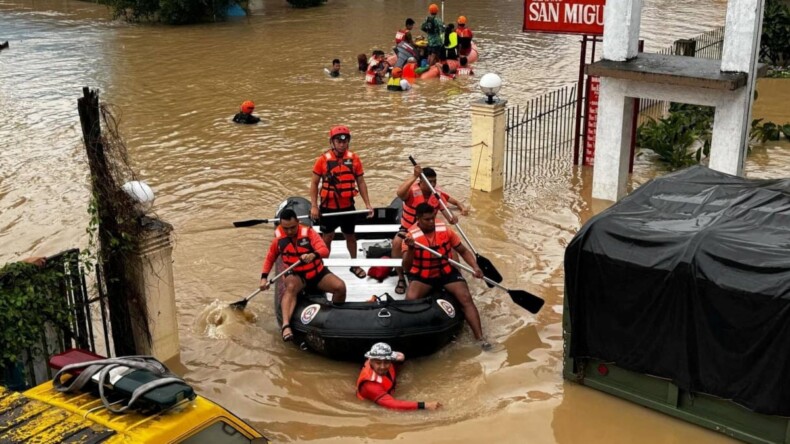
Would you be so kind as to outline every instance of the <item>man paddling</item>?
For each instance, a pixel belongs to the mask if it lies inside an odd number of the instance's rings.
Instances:
[[[343,125],[336,125],[329,132],[330,149],[321,155],[314,164],[310,190],[311,200],[311,218],[322,221],[320,227],[324,242],[330,250],[335,231],[339,226],[344,236],[351,259],[357,258],[357,245],[355,233],[355,215],[350,215],[322,218],[321,215],[329,213],[351,211],[355,210],[354,197],[360,194],[369,213],[367,217],[372,217],[373,213],[364,176],[363,166],[359,157],[348,149],[351,137],[349,128]],[[357,265],[349,269],[359,279],[367,277],[365,271]]]
[[[416,222],[408,231],[403,242],[403,269],[408,270],[410,282],[406,294],[406,300],[412,300],[426,297],[432,289],[445,289],[455,297],[461,305],[466,320],[473,332],[474,336],[484,350],[490,349],[491,345],[483,336],[479,312],[475,305],[466,281],[459,271],[445,259],[455,250],[474,271],[474,276],[479,279],[483,279],[483,273],[478,265],[474,254],[462,244],[460,237],[448,226],[441,222],[435,222],[436,210],[430,204],[423,202],[416,207]],[[438,252],[444,257],[440,258],[416,245],[415,241]]]
[[[434,401],[406,401],[395,399],[391,394],[396,384],[396,364],[404,362],[405,358],[403,353],[393,351],[388,344],[381,342],[373,345],[371,349],[364,355],[367,359],[357,379],[356,388],[357,397],[361,400],[368,399],[383,407],[396,410],[413,410],[420,409],[435,410],[441,407],[441,403]]]
[[[303,263],[284,275],[283,281],[285,289],[282,296],[281,307],[283,325],[281,331],[283,341],[288,342],[293,338],[293,332],[289,324],[292,315],[295,308],[297,297],[304,288],[309,292],[327,292],[332,293],[332,303],[341,303],[345,301],[346,293],[346,287],[343,281],[324,267],[322,259],[329,256],[329,250],[321,237],[311,228],[299,223],[296,213],[291,209],[285,209],[279,214],[280,224],[275,231],[275,235],[263,264],[260,285],[260,289],[264,291],[270,286],[268,275],[274,265],[277,258],[281,255],[283,264],[287,267],[297,262]]]
[[[458,201],[437,187],[437,173],[431,168],[422,168],[418,165],[414,165],[413,174],[400,185],[397,191],[397,196],[403,201],[400,232],[407,232],[416,221],[415,208],[421,203],[425,202],[431,205],[437,211],[442,208],[440,201],[431,193],[431,187],[420,179],[423,173],[445,203],[457,206],[463,216],[468,215],[468,210]],[[396,268],[398,276],[398,281],[394,291],[398,294],[404,294],[406,290],[406,282],[402,268]],[[397,236],[393,239],[392,250],[393,258],[401,258],[402,239]],[[450,215],[449,223],[454,224],[458,222],[457,217]]]

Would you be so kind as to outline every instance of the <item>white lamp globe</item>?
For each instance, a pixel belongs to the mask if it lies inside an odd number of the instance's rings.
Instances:
[[[154,192],[149,185],[141,181],[131,181],[124,184],[122,188],[131,198],[137,202],[136,208],[140,214],[145,214],[149,212],[153,205],[155,198]]]
[[[497,74],[493,73],[486,73],[480,80],[479,84],[482,91],[488,98],[486,103],[493,104],[494,102],[493,97],[498,93],[500,89],[502,84],[502,80]]]

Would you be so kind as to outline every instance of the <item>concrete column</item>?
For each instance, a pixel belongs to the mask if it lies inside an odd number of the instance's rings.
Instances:
[[[745,87],[732,93],[732,99],[722,102],[715,108],[714,123],[712,134],[709,167],[715,170],[734,175],[741,176],[743,171],[750,127],[750,112],[753,94],[751,88]]]
[[[625,61],[637,57],[639,36],[641,24],[641,18],[642,0],[608,0],[604,9],[604,20],[603,59],[615,61]]]
[[[757,75],[757,68],[763,16],[764,0],[729,0],[727,11],[722,57],[721,70],[727,72],[744,72],[748,74],[747,83],[745,87],[735,92],[733,100],[724,102],[716,108],[709,165],[712,169],[734,175],[742,175],[751,124],[751,112]]]
[[[728,0],[722,56],[721,70],[727,72],[739,72],[754,73],[757,59],[761,34],[764,0]]]
[[[626,195],[626,184],[630,153],[630,145],[634,107],[634,99],[625,95],[626,82],[617,79],[602,77],[600,84],[598,119],[596,129],[596,146],[594,164],[592,198],[616,201]]]
[[[135,280],[138,284],[138,289],[144,298],[148,319],[142,321],[147,322],[150,339],[135,321],[133,325],[138,354],[151,354],[161,361],[167,361],[179,355],[180,348],[176,310],[172,264],[172,246],[170,238],[172,226],[157,219],[143,217],[142,222],[144,229],[140,239],[139,250],[133,264]]]
[[[488,192],[502,188],[504,183],[504,165],[506,121],[505,115],[507,100],[500,100],[493,104],[486,104],[484,98],[473,103],[471,107],[471,130],[472,142],[470,180],[471,188]]]

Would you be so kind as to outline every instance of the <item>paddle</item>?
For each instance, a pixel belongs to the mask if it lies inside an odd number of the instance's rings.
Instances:
[[[230,308],[238,310],[244,310],[251,299],[255,296],[262,291],[260,288],[255,291],[243,299],[236,302],[230,304]],[[274,276],[269,282],[273,283],[288,272],[292,270],[301,263],[301,261],[297,261],[282,272]]]
[[[484,276],[483,278],[486,282],[491,284],[508,292],[514,303],[524,308],[534,314],[538,313],[545,301],[541,298],[524,290],[511,290],[492,280]],[[443,255],[427,246],[415,241],[414,244],[436,256],[446,260],[456,267],[472,273],[475,271],[469,267]],[[398,233],[398,236],[404,238],[406,237],[404,233]]]
[[[254,226],[262,224],[278,222],[281,220],[278,218],[273,218],[271,219],[255,219],[240,221],[233,222],[233,227],[247,227]],[[369,210],[356,210],[322,214],[321,217],[341,216],[345,215],[360,214],[365,214],[369,213]],[[296,217],[299,219],[305,219],[311,217],[308,215],[304,215]]]
[[[484,274],[488,279],[497,283],[502,282],[503,278],[491,261],[487,258],[479,254],[465,234],[459,223],[456,223],[454,226],[472,251],[476,258],[477,262]],[[428,186],[433,194],[439,202],[448,221],[452,218],[452,213],[444,202],[444,201],[431,184],[425,175],[421,172],[421,178]],[[417,163],[413,156],[409,156],[409,159],[415,167]],[[486,283],[491,289],[494,286],[487,281]]]

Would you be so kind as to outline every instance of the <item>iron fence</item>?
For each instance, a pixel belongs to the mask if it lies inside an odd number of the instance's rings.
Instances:
[[[675,41],[673,45],[662,49],[657,53],[668,55],[681,55],[716,60],[720,60],[722,55],[724,32],[724,27],[721,26],[689,39],[683,39]],[[649,117],[657,119],[666,115],[669,110],[670,102],[654,99],[640,99],[639,108],[640,120]]]
[[[64,325],[48,324],[40,339],[39,346],[26,351],[15,376],[17,384],[24,383],[27,387],[36,385],[51,378],[53,374],[48,365],[48,357],[71,348],[79,348],[111,357],[110,330],[106,300],[106,295],[102,289],[100,275],[96,275],[96,295],[91,298],[85,272],[80,262],[80,249],[70,249],[47,258],[45,267],[46,271],[57,271],[60,276],[53,288],[35,289],[43,297],[60,297],[69,314],[69,321]]]
[[[577,88],[574,83],[531,99],[524,105],[511,106],[507,109],[506,122],[505,177],[507,183],[510,179],[517,178],[527,173],[532,173],[537,166],[548,169],[559,168],[566,170],[572,165],[576,99],[577,101]]]

